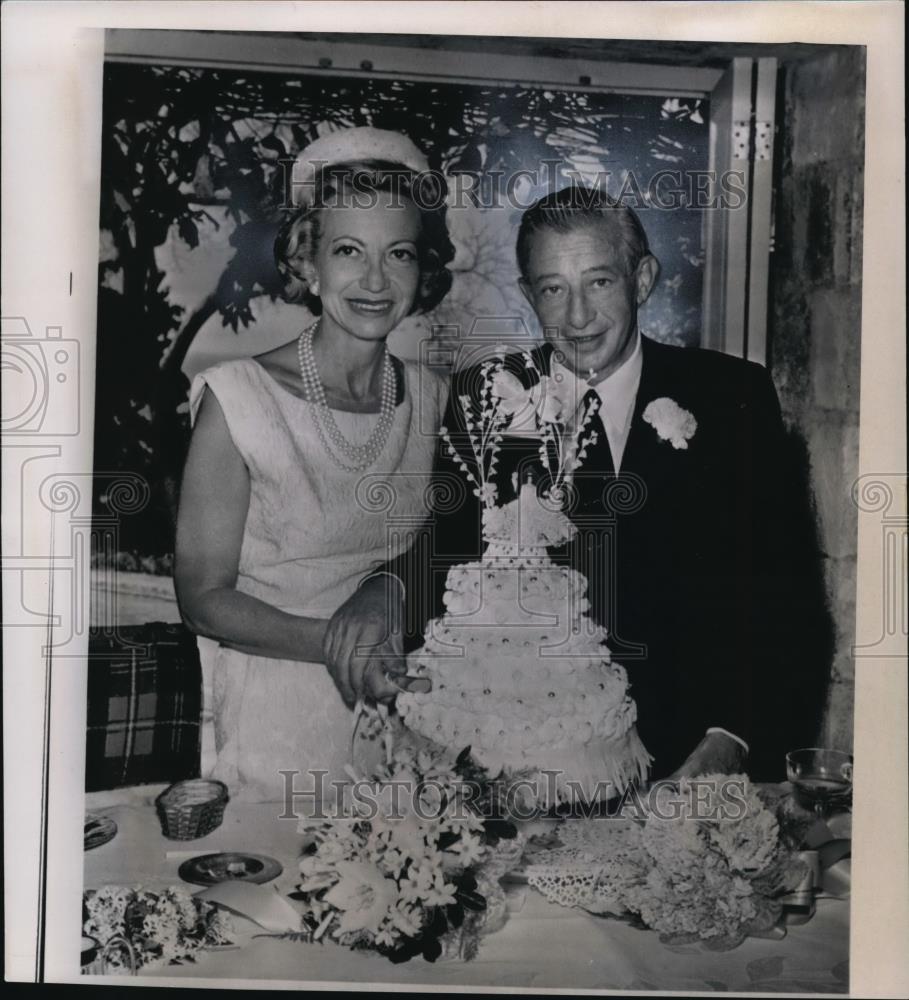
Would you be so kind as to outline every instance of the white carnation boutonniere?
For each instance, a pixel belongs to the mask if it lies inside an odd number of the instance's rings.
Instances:
[[[669,397],[661,397],[650,402],[643,412],[643,419],[654,427],[660,439],[669,441],[675,449],[687,449],[689,440],[693,437],[697,429],[697,422],[693,414],[681,407]]]

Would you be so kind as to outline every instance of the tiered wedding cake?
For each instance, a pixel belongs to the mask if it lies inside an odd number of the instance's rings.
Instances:
[[[435,742],[457,749],[470,745],[473,756],[490,771],[528,777],[536,791],[531,797],[544,808],[568,800],[603,798],[618,794],[633,780],[645,778],[649,757],[635,730],[636,707],[629,695],[626,670],[611,661],[603,630],[587,617],[586,580],[579,572],[552,562],[546,548],[569,540],[577,529],[562,512],[547,507],[530,484],[523,486],[517,499],[502,507],[488,507],[483,515],[486,547],[482,560],[452,567],[447,577],[446,612],[427,626],[424,645],[411,655],[410,674],[431,679],[432,692],[399,695],[397,706],[407,726]]]

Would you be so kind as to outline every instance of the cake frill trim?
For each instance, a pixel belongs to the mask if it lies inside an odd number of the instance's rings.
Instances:
[[[537,762],[529,768],[513,769],[505,762],[502,774],[506,780],[521,780],[521,790],[527,793],[528,805],[544,810],[563,804],[591,803],[599,799],[605,800],[619,796],[630,786],[645,784],[652,758],[644,746],[634,725],[621,738],[607,743],[595,740],[585,745],[551,749],[537,755]],[[471,753],[479,763],[492,771],[502,763],[501,756],[474,746]],[[542,756],[546,764],[538,763]]]

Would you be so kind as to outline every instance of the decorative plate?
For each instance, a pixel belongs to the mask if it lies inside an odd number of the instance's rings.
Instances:
[[[220,852],[190,858],[181,865],[178,873],[181,879],[196,885],[209,886],[228,881],[241,881],[262,884],[270,881],[282,873],[284,867],[273,858],[259,855],[229,852]]]
[[[117,833],[117,824],[107,816],[91,814],[86,814],[84,828],[84,850],[87,851],[98,847],[111,841]]]

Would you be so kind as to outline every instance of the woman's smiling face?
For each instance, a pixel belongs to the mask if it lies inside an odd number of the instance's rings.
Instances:
[[[409,200],[388,197],[371,206],[335,205],[320,212],[320,233],[315,260],[306,265],[306,275],[313,293],[320,297],[323,310],[323,324],[338,327],[357,339],[383,340],[413,308],[421,276],[418,254],[421,220],[418,208]]]

